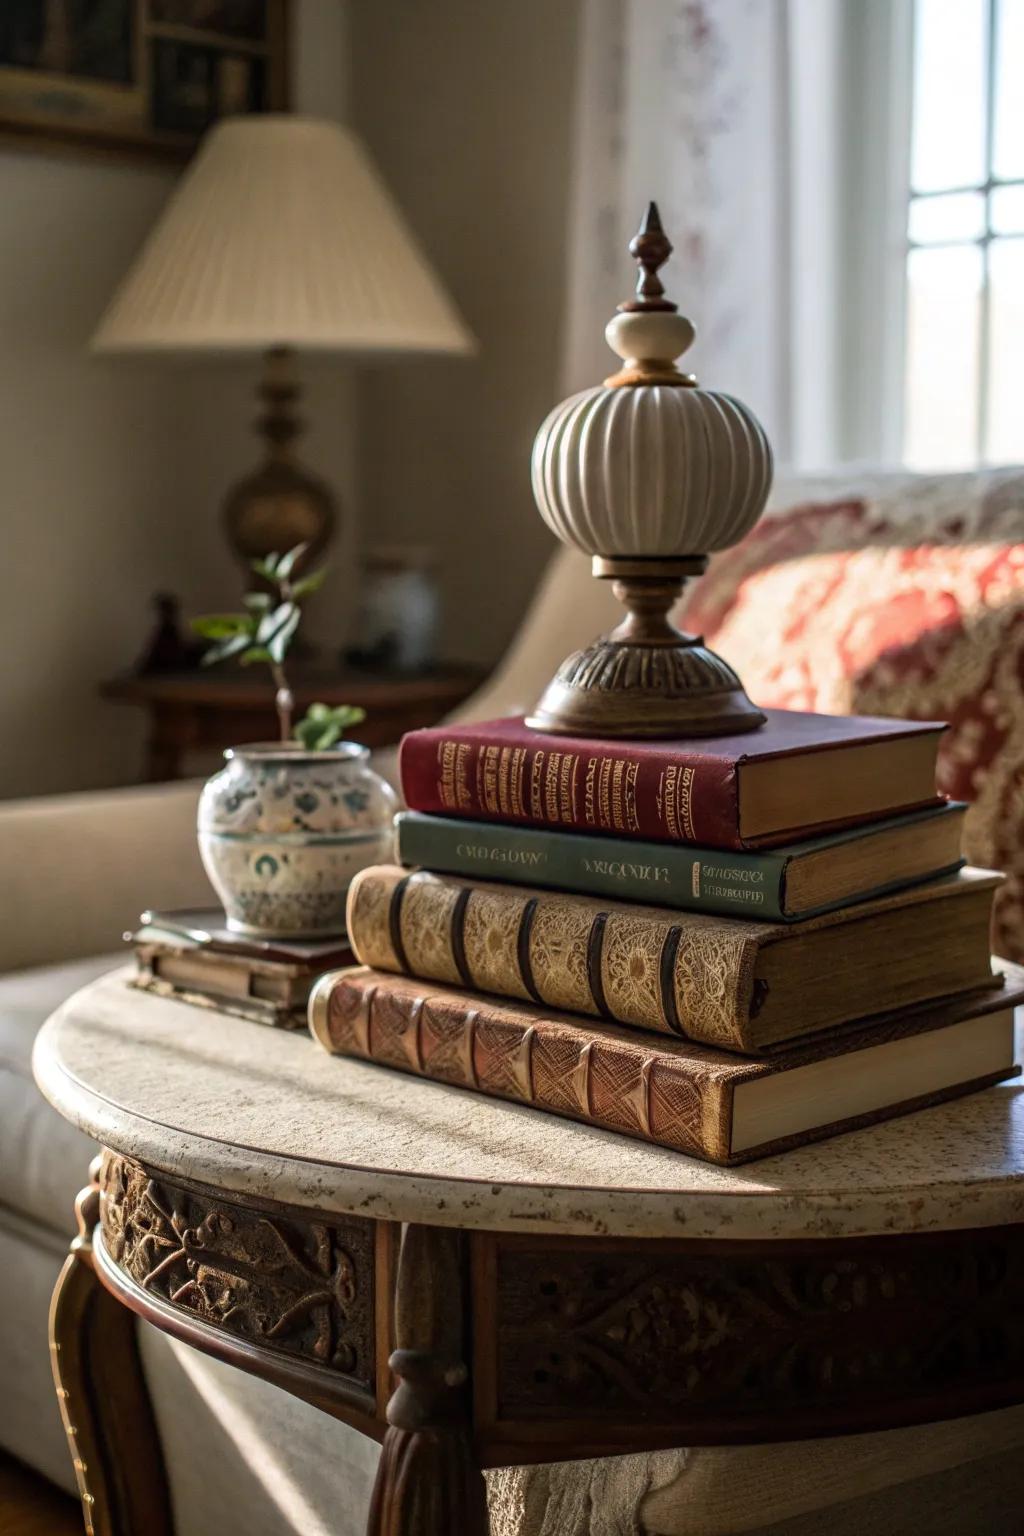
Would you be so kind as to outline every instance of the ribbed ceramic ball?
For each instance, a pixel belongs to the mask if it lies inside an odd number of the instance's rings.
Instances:
[[[728,395],[689,386],[643,384],[632,387],[593,387],[562,402],[549,415],[535,438],[532,461],[532,487],[541,516],[559,539],[593,556],[659,557],[704,554],[734,545],[755,524],[765,505],[772,479],[772,453],[763,428],[749,409]]]

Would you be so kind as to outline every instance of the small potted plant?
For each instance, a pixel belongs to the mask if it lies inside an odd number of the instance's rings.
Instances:
[[[264,665],[270,670],[280,731],[279,741],[236,746],[225,751],[226,766],[206,783],[199,801],[198,844],[205,869],[224,906],[230,929],[258,937],[318,937],[343,931],[346,890],[355,872],[390,855],[396,798],[390,786],[369,767],[367,747],[342,739],[345,731],[366,717],[362,708],[316,703],[295,723],[293,694],[287,675],[287,656],[299,628],[303,601],[321,585],[325,570],[300,575],[304,544],[252,564],[264,586],[245,594],[243,612],[208,615],[192,620],[194,630],[211,642],[202,664],[236,660],[243,665]]]

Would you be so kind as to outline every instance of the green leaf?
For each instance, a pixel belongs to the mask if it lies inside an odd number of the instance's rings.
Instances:
[[[249,647],[251,638],[248,633],[241,633],[232,635],[217,642],[206,651],[202,658],[202,665],[207,666],[227,659],[238,654]]]
[[[262,644],[268,644],[273,635],[287,623],[293,615],[298,615],[298,610],[295,604],[288,602],[279,604],[264,614],[259,621],[255,636],[257,643]]]
[[[190,620],[190,627],[197,633],[205,638],[219,640],[248,630],[250,623],[250,615],[244,614],[215,614],[199,616]]]
[[[366,717],[366,710],[359,706],[342,705],[334,708],[331,713],[333,719],[339,726],[340,730],[346,730],[349,726],[361,723]]]
[[[276,570],[276,579],[280,581],[287,580],[298,562],[309,548],[309,541],[304,541],[286,552],[277,563]]]
[[[337,743],[348,726],[357,724],[365,718],[366,712],[361,707],[345,705],[329,706],[321,702],[316,702],[310,706],[304,718],[295,726],[294,735],[308,750],[325,750]]]
[[[280,556],[275,552],[265,557],[252,560],[249,565],[256,573],[270,580],[274,580],[276,575],[278,563]]]
[[[271,601],[269,593],[261,592],[250,592],[245,594],[243,600],[247,607],[251,610],[258,612],[262,612],[269,608]]]
[[[290,586],[292,598],[297,600],[307,596],[318,590],[322,585],[328,573],[329,567],[324,565],[308,575],[301,578]]]
[[[299,625],[300,617],[300,610],[294,605],[282,605],[291,606],[292,612],[282,625],[275,631],[267,642],[267,647],[274,661],[280,664],[284,661],[289,645]]]
[[[268,663],[273,660],[271,654],[267,648],[259,645],[249,647],[240,657],[241,665],[246,666],[258,662]]]
[[[340,734],[339,728],[333,724],[311,719],[307,717],[295,727],[294,736],[308,750],[317,751],[326,749],[335,744]]]

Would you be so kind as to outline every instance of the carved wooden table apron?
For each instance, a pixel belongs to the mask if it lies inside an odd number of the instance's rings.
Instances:
[[[1014,1085],[736,1171],[720,1170],[597,1131],[319,1053],[309,1040],[133,992],[121,971],[81,991],[44,1026],[34,1059],[38,1083],[57,1108],[106,1146],[78,1206],[80,1230],[54,1296],[51,1322],[55,1373],[89,1528],[104,1536],[162,1536],[172,1530],[166,1481],[134,1338],[133,1313],[192,1345],[271,1381],[385,1443],[367,1528],[377,1536],[478,1536],[487,1530],[482,1467],[707,1443],[765,1442],[919,1423],[1024,1401],[1024,1098]]]

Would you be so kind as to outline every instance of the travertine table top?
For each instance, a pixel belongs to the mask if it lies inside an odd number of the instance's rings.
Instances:
[[[729,1171],[630,1139],[360,1062],[326,1056],[310,1039],[133,990],[125,967],[75,994],[45,1025],[37,1041],[33,1067],[41,1089],[61,1113],[106,1146],[166,1171],[232,1191],[333,1211],[490,1229],[632,1236],[750,1239],[841,1236],[964,1228],[1024,1221],[1024,1088],[1013,1084]]]

